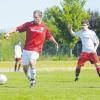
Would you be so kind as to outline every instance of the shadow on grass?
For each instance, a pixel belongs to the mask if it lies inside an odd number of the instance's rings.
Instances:
[[[9,85],[11,86],[7,85],[0,85],[0,88],[8,88],[13,89],[22,88],[26,88],[30,86],[19,86],[21,87],[17,86],[15,86],[11,85],[13,86]]]
[[[81,88],[88,89],[86,88],[90,89],[88,88],[93,89],[100,89],[100,86],[86,86],[88,87],[83,86],[81,87],[77,87],[79,88]]]

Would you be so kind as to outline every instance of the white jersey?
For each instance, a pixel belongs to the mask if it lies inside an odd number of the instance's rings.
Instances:
[[[19,45],[15,45],[15,58],[21,58],[22,53],[21,48],[21,46]]]
[[[91,30],[86,30],[88,31],[82,30],[81,31],[75,32],[73,35],[77,36],[81,39],[82,43],[82,52],[86,52],[90,53],[94,50],[96,50],[99,44],[99,40],[98,37],[97,37],[95,32]]]

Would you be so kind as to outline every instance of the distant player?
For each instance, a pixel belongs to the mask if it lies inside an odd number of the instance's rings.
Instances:
[[[17,31],[22,32],[26,32],[26,38],[25,45],[23,51],[22,59],[23,63],[23,68],[26,75],[30,80],[30,87],[34,86],[36,82],[35,79],[36,74],[36,70],[35,65],[36,67],[36,61],[39,57],[39,56],[42,51],[43,45],[45,40],[48,39],[53,42],[56,46],[58,49],[58,44],[54,38],[49,31],[47,27],[42,21],[42,12],[39,10],[35,10],[33,13],[33,18],[34,20],[30,22],[27,22],[20,26],[15,28],[13,28],[7,33],[5,37],[8,37],[10,33],[16,32]],[[30,65],[30,69],[29,71],[29,67]]]
[[[15,73],[17,70],[18,72],[21,66],[22,58],[22,56],[21,43],[20,41],[19,41],[15,46],[14,51],[15,61],[15,65],[14,69]]]
[[[87,20],[83,20],[81,24],[82,24],[82,29],[81,30],[77,32],[73,32],[71,25],[69,28],[71,35],[76,36],[80,38],[82,42],[82,51],[78,60],[77,66],[76,69],[75,80],[76,82],[79,78],[80,71],[82,66],[83,66],[86,61],[90,61],[92,65],[93,64],[94,64],[96,68],[97,72],[100,78],[100,68],[99,59],[98,59],[96,51],[99,44],[99,41],[97,35],[96,37],[96,33],[88,28],[89,26],[89,22]]]

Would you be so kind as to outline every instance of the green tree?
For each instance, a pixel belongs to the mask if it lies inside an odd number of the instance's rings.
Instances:
[[[23,47],[25,39],[25,35],[26,37],[25,33],[15,33],[10,36],[6,41],[4,38],[4,33],[2,33],[1,39],[2,37],[1,42],[1,51],[0,51],[2,58],[3,62],[5,60],[10,60],[8,61],[13,60],[14,60],[14,47],[17,42],[18,44],[18,41],[21,41],[22,45],[22,47]]]
[[[58,6],[54,6],[49,9],[48,8],[45,12],[44,21],[51,26],[52,24],[55,28],[53,29],[56,29],[60,36],[60,40],[59,38],[60,43],[67,44],[69,48],[73,48],[77,42],[78,40],[77,38],[70,36],[69,32],[67,26],[68,28],[69,23],[70,24],[72,25],[74,30],[76,31],[80,29],[81,27],[81,21],[84,19],[88,19],[89,17],[89,13],[88,15],[87,11],[84,10],[84,6],[86,2],[86,0],[64,0],[61,2],[61,6],[60,7]]]
[[[98,33],[100,33],[100,27],[99,29],[100,25],[100,13],[97,11],[91,11],[89,8],[88,12],[90,15],[90,28],[92,29]],[[99,36],[100,38],[100,34],[96,34]]]

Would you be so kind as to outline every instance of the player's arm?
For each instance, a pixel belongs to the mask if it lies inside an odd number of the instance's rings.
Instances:
[[[17,31],[17,28],[15,27],[13,27],[9,30],[11,31],[9,31],[5,34],[5,38],[6,40],[9,36],[11,34]]]
[[[93,41],[95,46],[94,47],[94,51],[91,53],[96,53],[96,51],[99,45],[99,40],[95,32],[93,36]]]
[[[48,30],[48,28],[46,28],[46,38],[52,42],[56,45],[57,51],[58,51],[59,46],[57,42]]]
[[[57,49],[57,52],[59,47],[59,46],[57,42],[52,35],[49,39],[49,40],[55,44]]]
[[[9,32],[5,34],[5,38],[7,38],[10,34],[18,31],[18,32],[22,32],[27,31],[27,28],[28,22],[25,23],[17,27],[12,27]]]
[[[73,36],[75,36],[75,33],[72,28],[72,25],[69,24],[67,28],[68,28],[69,33]]]

